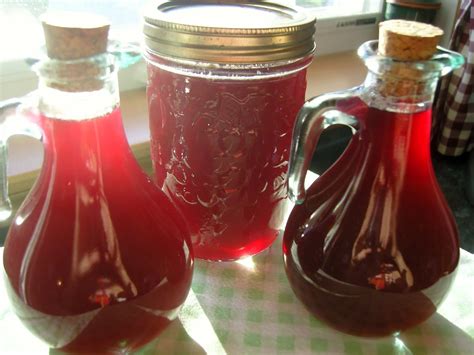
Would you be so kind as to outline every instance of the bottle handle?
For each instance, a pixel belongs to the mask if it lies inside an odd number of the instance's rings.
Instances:
[[[8,195],[8,178],[7,173],[8,151],[8,140],[11,136],[18,135],[24,135],[42,140],[42,133],[40,127],[29,119],[26,113],[31,111],[29,104],[29,100],[35,95],[31,94],[24,98],[16,98],[10,99],[0,102],[0,118],[6,117],[0,125],[0,213],[0,222],[6,221],[12,215],[12,205]]]
[[[346,106],[345,104],[359,96],[360,86],[349,90],[321,95],[313,98],[306,102],[300,110],[297,116],[293,132],[289,161],[288,178],[288,191],[290,199],[297,204],[301,204],[305,201],[306,192],[304,187],[304,183],[307,171],[322,131],[330,126],[337,125],[349,126],[353,135],[357,131],[358,123],[356,117],[343,112],[338,108]],[[335,113],[334,115],[329,115],[328,112]]]

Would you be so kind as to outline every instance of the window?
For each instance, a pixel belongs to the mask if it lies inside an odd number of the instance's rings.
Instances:
[[[361,14],[374,13],[380,12],[382,5],[382,0],[354,0],[350,1],[346,0],[294,0],[295,4],[317,14],[318,18],[327,18]]]
[[[4,0],[0,6],[0,30],[2,34],[1,41],[2,51],[0,51],[0,60],[6,60],[31,56],[40,46],[44,41],[41,27],[39,21],[39,17],[48,10],[93,12],[105,16],[112,22],[111,37],[128,41],[137,40],[139,34],[140,10],[148,0],[24,0]],[[13,34],[9,36],[4,34]]]
[[[110,35],[111,39],[127,42],[139,42],[141,37],[140,21],[141,16],[140,11],[148,0],[3,0],[0,6],[0,31],[1,35],[0,68],[0,100],[15,96],[20,96],[34,89],[37,80],[24,59],[38,56],[39,50],[44,41],[39,19],[40,15],[49,10],[67,10],[93,12],[107,16],[112,23]],[[315,14],[318,18],[316,39],[318,55],[354,49],[361,43],[376,36],[377,32],[376,24],[381,18],[381,11],[383,0],[278,0],[281,2],[299,6]],[[145,71],[142,63],[119,73],[119,77],[121,90],[133,89],[145,85]]]
[[[368,40],[376,38],[378,32],[377,23],[382,20],[382,16],[383,0],[291,0],[291,3],[304,8],[315,15],[317,19],[316,30],[316,54],[321,55],[352,50],[357,48],[360,44]]]

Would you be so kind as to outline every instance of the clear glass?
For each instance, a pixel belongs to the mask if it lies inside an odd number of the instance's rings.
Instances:
[[[431,106],[436,83],[440,76],[462,65],[463,56],[440,48],[432,60],[416,62],[395,61],[377,55],[377,41],[372,41],[360,47],[359,54],[369,69],[366,81],[359,87],[346,91],[328,94],[310,100],[299,113],[294,131],[289,170],[289,194],[297,204],[291,213],[285,230],[283,249],[286,272],[294,292],[314,315],[337,329],[354,335],[367,336],[382,336],[393,334],[422,322],[432,315],[446,294],[453,280],[459,257],[458,234],[453,216],[436,181],[431,162],[430,148]],[[303,183],[308,165],[321,131],[334,124],[350,125],[354,133],[352,140],[341,157],[304,192]]]
[[[132,155],[122,125],[117,84],[117,68],[111,54],[71,61],[45,59],[35,66],[39,79],[39,89],[1,126],[2,148],[6,153],[6,141],[10,135],[30,133],[43,141],[44,161],[39,178],[12,220],[5,244],[4,261],[6,286],[13,308],[21,320],[33,333],[53,347],[67,351],[88,353],[127,352],[140,346],[159,334],[176,316],[190,289],[193,266],[193,258],[188,230],[181,214],[140,168]],[[4,155],[1,162],[4,173],[6,160]],[[3,201],[7,201],[6,188],[4,184]]]
[[[182,211],[191,228],[193,245],[196,257],[211,260],[233,260],[252,255],[264,250],[274,241],[286,219],[287,203],[286,177],[292,127],[297,113],[304,102],[306,85],[306,68],[311,61],[312,56],[284,63],[241,65],[223,65],[207,63],[178,62],[147,53],[149,85],[147,89],[151,135],[151,154],[157,183]]]

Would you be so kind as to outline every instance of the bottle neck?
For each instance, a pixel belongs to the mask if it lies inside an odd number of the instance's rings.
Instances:
[[[379,66],[378,71],[371,71],[370,68],[364,83],[361,88],[361,99],[369,106],[384,111],[403,113],[414,113],[426,111],[431,108],[439,76],[439,72],[428,73],[416,68],[411,64],[401,62],[392,64],[381,70]]]
[[[112,56],[104,53],[93,57],[70,61],[49,59],[39,62],[35,68],[39,77],[38,94],[38,106],[41,114],[48,117],[67,120],[78,120],[91,119],[103,116],[110,113],[119,106],[119,96],[117,74],[117,69]]]

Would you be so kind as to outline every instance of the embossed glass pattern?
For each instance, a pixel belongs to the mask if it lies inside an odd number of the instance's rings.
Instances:
[[[284,220],[287,200],[286,175],[292,127],[297,112],[304,102],[306,84],[305,69],[310,57],[282,68],[273,68],[260,78],[255,70],[252,78],[223,79],[211,73],[211,79],[192,75],[189,71],[180,73],[167,70],[170,63],[156,57],[150,59],[148,97],[152,146],[151,150],[157,182],[183,212],[192,231],[194,249],[197,257],[213,260],[232,260],[257,253],[270,245],[276,237]]]

